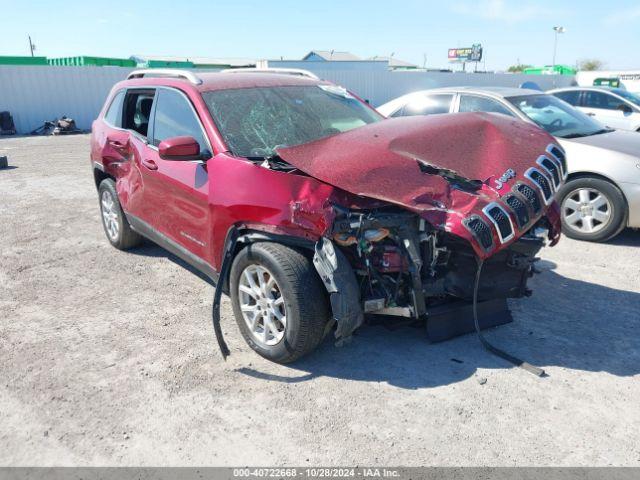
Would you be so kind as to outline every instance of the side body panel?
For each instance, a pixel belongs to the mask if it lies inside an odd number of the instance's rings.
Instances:
[[[132,205],[128,205],[129,212],[135,214],[136,210],[141,212],[140,217],[156,229],[200,258],[207,259],[209,247],[208,238],[210,229],[208,204],[209,178],[204,163],[193,161],[174,161],[161,159],[156,149],[146,146],[142,152],[144,162],[136,163],[142,182],[140,202],[135,205],[138,209]],[[153,162],[153,169],[148,169],[149,162]]]
[[[605,148],[597,147],[588,143],[589,138],[577,140],[558,140],[567,153],[568,170],[570,174],[594,174],[609,180],[621,189],[629,208],[628,227],[640,228],[640,158]],[[635,133],[619,132],[605,135],[625,134],[630,135],[636,135]],[[640,145],[640,137],[637,141]]]
[[[605,95],[613,103],[618,102],[623,105],[627,105],[632,111],[626,112],[621,110],[608,108],[597,108],[592,105],[587,104],[590,90],[582,90],[580,96],[580,102],[577,108],[588,115],[592,116],[601,123],[612,128],[633,131],[637,130],[640,126],[640,114],[637,106],[632,104],[626,100],[616,95],[602,91],[603,92],[595,92],[600,95]]]
[[[315,241],[330,227],[334,215],[329,202],[332,198],[344,203],[349,201],[349,195],[313,178],[293,173],[288,173],[271,170],[254,163],[225,154],[221,154],[211,159],[207,163],[210,179],[209,204],[211,221],[209,230],[210,260],[213,267],[219,271],[227,232],[233,227],[295,237]]]

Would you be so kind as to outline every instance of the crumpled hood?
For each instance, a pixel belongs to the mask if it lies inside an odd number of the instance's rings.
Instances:
[[[350,193],[396,204],[420,213],[436,226],[455,232],[463,217],[475,212],[507,193],[516,182],[531,183],[523,175],[529,167],[537,167],[536,162],[550,144],[557,144],[554,138],[536,126],[498,114],[484,113],[462,113],[450,115],[402,117],[389,119],[298,146],[277,149],[281,158],[307,174]],[[457,176],[484,182],[479,191],[469,191],[452,184],[441,174]],[[514,174],[505,176],[506,171]]]
[[[445,201],[450,194],[451,186],[443,177],[422,172],[418,160],[427,165],[452,171],[468,179],[486,181],[488,188],[483,193],[496,197],[499,192],[494,180],[502,176],[508,169],[513,169],[517,178],[531,167],[549,144],[554,143],[554,138],[535,126],[503,115],[486,113],[464,113],[451,115],[421,116],[393,118],[301,145],[278,149],[280,157],[302,171],[322,181],[352,193],[414,208],[424,201],[425,195],[434,196],[434,200]]]

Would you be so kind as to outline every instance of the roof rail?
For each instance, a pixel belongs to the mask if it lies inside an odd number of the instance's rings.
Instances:
[[[231,69],[226,69],[221,71],[221,73],[270,73],[290,75],[307,77],[316,80],[321,80],[316,75],[311,72],[307,70],[294,68],[233,68]]]
[[[193,72],[188,70],[157,68],[149,69],[134,70],[127,76],[127,80],[131,79],[147,77],[166,77],[181,78],[186,80],[195,85],[199,85],[202,84],[202,80]]]

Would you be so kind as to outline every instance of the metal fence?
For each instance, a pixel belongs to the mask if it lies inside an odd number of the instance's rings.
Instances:
[[[80,129],[89,129],[92,121],[96,118],[109,91],[115,83],[125,78],[134,69],[119,67],[105,67],[21,66],[0,66],[0,111],[10,110],[18,133],[25,134],[40,126],[46,121],[66,115],[74,119]]]
[[[76,120],[77,126],[82,129],[89,129],[93,120],[97,115],[112,85],[125,78],[134,69],[122,67],[93,67],[89,66],[75,67],[53,66],[0,66],[0,111],[8,110],[12,113],[18,133],[25,134],[40,126],[46,121],[66,115]],[[352,69],[322,68],[322,63],[307,62],[306,68],[323,78],[344,86],[377,106],[398,96],[417,90],[449,86],[518,86],[526,81],[534,81],[543,89],[570,85],[576,82],[572,76],[547,75],[492,74],[404,71],[388,71],[381,69]]]
[[[323,70],[313,65],[308,69],[320,77],[337,83],[356,93],[363,98],[369,100],[372,105],[378,106],[399,96],[415,91],[440,87],[469,86],[479,87],[486,86],[518,87],[525,82],[535,82],[543,90],[575,84],[574,76],[554,75],[493,74],[450,72],[397,71],[372,70],[368,71],[350,70]]]

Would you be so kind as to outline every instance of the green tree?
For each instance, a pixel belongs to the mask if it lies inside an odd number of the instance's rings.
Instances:
[[[511,73],[520,73],[526,69],[532,67],[531,65],[525,64],[517,64],[509,67],[507,71]]]
[[[582,59],[578,63],[579,70],[586,71],[590,71],[601,70],[605,63],[597,59]]]

